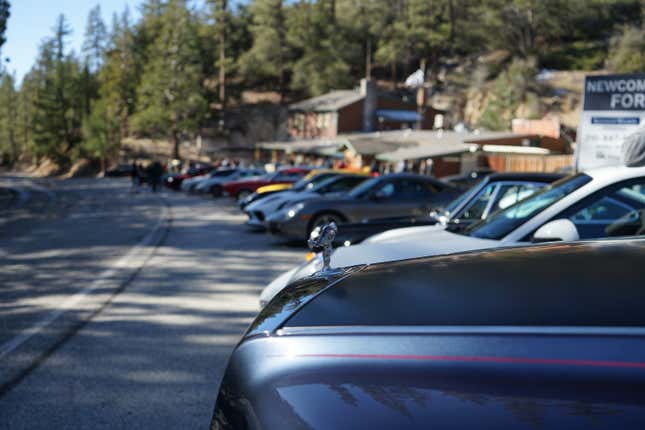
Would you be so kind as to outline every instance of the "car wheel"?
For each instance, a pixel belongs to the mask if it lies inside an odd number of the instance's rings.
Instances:
[[[237,194],[237,196],[236,197],[238,202],[242,202],[245,198],[252,194],[252,191],[248,190],[240,190]]]
[[[335,222],[339,226],[342,222],[341,218],[338,215],[326,213],[317,216],[313,219],[309,226],[305,240],[308,240],[312,231],[317,227],[321,227],[331,222]]]

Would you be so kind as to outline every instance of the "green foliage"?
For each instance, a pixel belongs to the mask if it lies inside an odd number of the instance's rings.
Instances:
[[[279,91],[283,94],[288,64],[290,56],[289,47],[286,42],[286,19],[283,7],[283,0],[257,0],[251,4],[250,11],[252,15],[252,22],[250,26],[253,42],[251,48],[242,55],[239,60],[240,70],[245,78],[252,82],[268,81],[270,83],[277,84]]]
[[[489,95],[490,99],[479,120],[479,125],[490,130],[506,130],[510,128],[510,123],[515,114],[516,109],[523,103],[534,109],[531,116],[536,116],[539,112],[535,111],[539,108],[537,102],[535,76],[537,71],[534,59],[528,60],[514,60],[507,69],[500,74],[494,82]]]
[[[368,72],[375,78],[400,82],[424,61],[429,71],[428,80],[435,79],[443,69],[449,81],[464,87],[491,88],[491,96],[479,123],[490,129],[506,129],[519,106],[531,114],[540,115],[534,76],[539,67],[592,70],[607,66],[618,72],[644,71],[643,0],[250,0],[244,3],[227,0],[144,0],[137,23],[131,21],[128,10],[114,16],[108,33],[98,5],[88,15],[82,53],[78,58],[67,48],[66,37],[70,30],[63,18],[58,21],[54,35],[43,42],[34,66],[19,86],[8,76],[0,76],[0,150],[10,162],[23,152],[36,157],[48,156],[63,164],[78,154],[100,158],[114,154],[122,138],[133,133],[172,138],[178,148],[179,139],[194,135],[204,126],[212,127],[226,109],[233,107],[244,89],[277,90],[286,100],[317,95],[332,89],[353,87]],[[0,0],[0,47],[3,42],[9,8],[8,0]],[[504,60],[477,64],[475,59],[497,50],[493,56]]]
[[[103,159],[115,153],[120,145],[120,118],[112,105],[102,98],[92,103],[91,113],[83,122],[83,134],[84,138],[82,148],[84,153],[94,158]]]
[[[645,29],[633,27],[625,27],[620,34],[612,42],[609,54],[608,63],[609,68],[615,72],[622,73],[633,73],[645,71]]]
[[[100,69],[107,41],[107,30],[104,22],[101,16],[101,9],[99,4],[91,9],[89,14],[85,32],[85,38],[82,49],[85,63],[91,72],[95,73]]]
[[[0,160],[3,160],[11,164],[16,161],[20,153],[17,125],[18,103],[18,94],[15,87],[15,82],[13,76],[5,73],[0,80]]]
[[[351,87],[356,82],[349,74],[351,67],[346,59],[347,49],[347,42],[342,36],[337,20],[334,0],[320,0],[314,3],[302,1],[294,5],[287,18],[288,27],[287,40],[294,50],[296,59],[292,66],[292,88],[296,90],[302,90],[314,95],[318,95],[335,88],[344,88]]]
[[[58,20],[53,38],[45,40],[41,46],[38,60],[34,71],[37,82],[35,91],[33,140],[35,155],[40,156],[48,156],[60,163],[64,163],[69,160],[70,153],[80,141],[80,127],[85,110],[83,94],[81,90],[82,86],[80,82],[81,68],[79,61],[72,55],[65,53],[65,41],[70,30],[62,14]]]
[[[7,26],[7,22],[10,16],[10,4],[8,0],[0,0],[0,49],[6,40],[4,36]]]
[[[206,101],[203,94],[201,68],[197,43],[198,36],[194,18],[187,9],[184,0],[171,0],[159,18],[161,26],[159,36],[150,47],[150,61],[145,66],[137,94],[137,105],[133,120],[134,129],[146,134],[168,136],[174,140],[177,154],[180,136],[193,133],[197,130],[206,109]]]

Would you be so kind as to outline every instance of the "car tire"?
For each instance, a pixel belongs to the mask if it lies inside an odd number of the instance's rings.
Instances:
[[[236,198],[237,202],[241,202],[242,201],[247,197],[252,194],[252,191],[250,190],[244,189],[242,190],[241,190],[237,193]]]
[[[307,241],[310,236],[312,231],[318,226],[326,224],[330,222],[334,222],[338,225],[342,224],[343,221],[340,216],[330,213],[323,213],[314,217],[310,223],[307,232],[305,239]]]

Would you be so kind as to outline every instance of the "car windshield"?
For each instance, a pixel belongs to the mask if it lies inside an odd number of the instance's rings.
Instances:
[[[542,190],[528,198],[517,203],[490,216],[486,219],[476,223],[463,231],[463,234],[479,238],[499,240],[511,232],[538,213],[544,210],[553,204],[584,185],[591,181],[591,177],[585,174],[579,174],[577,175],[568,177],[547,186]]]
[[[380,178],[373,178],[366,181],[353,188],[348,194],[351,198],[360,198],[365,196],[376,184],[380,182]]]
[[[292,188],[293,191],[302,191],[306,189],[312,189],[321,183],[329,179],[330,175],[334,175],[331,173],[322,173],[308,178],[303,178],[296,182]]]
[[[229,176],[235,172],[235,170],[227,169],[229,170],[221,170],[215,171],[211,173],[211,177],[224,177]]]
[[[482,180],[453,200],[447,205],[445,206],[444,211],[445,213],[449,214],[453,213],[456,209],[458,207],[464,202],[470,199],[475,194],[480,190],[480,184],[485,180]]]
[[[339,182],[336,187],[330,187],[337,189],[339,192],[342,188],[343,191],[347,191],[347,189],[353,185],[360,183],[358,178],[354,181],[355,176],[339,175],[332,175],[334,176],[323,178],[325,179],[320,181],[308,190],[314,192],[318,192],[335,183]],[[329,192],[330,190],[325,191]]]

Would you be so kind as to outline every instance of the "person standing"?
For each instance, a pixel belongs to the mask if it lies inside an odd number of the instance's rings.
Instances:
[[[132,188],[131,189],[132,192],[137,192],[138,188],[140,184],[140,179],[139,169],[136,160],[132,162],[130,175]]]
[[[148,167],[147,175],[149,180],[152,191],[156,193],[161,181],[161,177],[163,174],[163,166],[157,161],[153,161]]]

